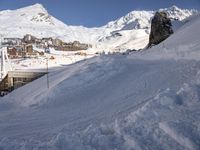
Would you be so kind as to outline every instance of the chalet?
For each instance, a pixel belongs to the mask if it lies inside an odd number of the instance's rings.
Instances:
[[[12,58],[25,57],[24,47],[22,46],[13,46],[15,47],[11,46],[9,46],[7,47],[8,57],[12,59]]]
[[[18,56],[17,49],[13,47],[7,47],[7,51],[9,59],[10,58],[17,58]]]
[[[27,44],[29,45],[25,45],[25,47],[24,51],[26,56],[35,56],[40,54],[38,52],[33,50],[33,48],[32,44]]]
[[[29,55],[31,55],[33,52],[33,47],[30,43],[29,45],[26,45],[25,48],[25,52]]]

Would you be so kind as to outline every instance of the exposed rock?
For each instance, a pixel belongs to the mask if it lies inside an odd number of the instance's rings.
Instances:
[[[167,14],[164,12],[156,12],[156,13],[152,20],[151,27],[151,32],[150,34],[148,47],[152,47],[150,46],[156,45],[160,43],[170,36],[173,33],[172,26],[170,18],[168,18]]]

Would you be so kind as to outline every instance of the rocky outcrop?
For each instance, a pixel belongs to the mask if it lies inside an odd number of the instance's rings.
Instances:
[[[163,41],[167,38],[173,33],[172,26],[170,18],[168,18],[167,14],[164,12],[156,12],[156,13],[152,20],[151,27],[151,32],[150,34],[148,47],[150,47],[154,45],[156,45]]]

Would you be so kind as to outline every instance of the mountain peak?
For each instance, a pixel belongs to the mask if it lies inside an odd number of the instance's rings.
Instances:
[[[32,5],[22,8],[18,9],[17,11],[29,12],[33,12],[34,14],[34,12],[43,13],[47,14],[48,12],[47,11],[42,4],[37,3],[33,5]]]
[[[48,12],[44,7],[42,4],[36,3],[36,4],[29,6],[16,10],[16,12],[20,14],[20,16],[24,17],[25,16],[26,16],[26,20],[30,20],[31,22],[40,23],[46,23],[52,25],[54,24],[52,18],[48,13]]]
[[[171,6],[173,7],[169,7],[170,10],[174,11],[181,10],[180,8],[175,5]]]
[[[109,22],[106,26],[108,28],[110,28],[114,30],[119,30],[130,29],[128,30],[137,29],[145,29],[150,28],[151,19],[154,15],[156,11],[154,11],[134,10],[126,15],[114,21]],[[175,5],[172,6],[168,8],[160,9],[157,11],[162,11],[166,12],[168,16],[172,19],[176,19],[180,21],[185,19],[190,16],[195,15],[198,11],[193,9],[189,10],[190,9],[182,9],[178,7]]]
[[[190,16],[194,15],[198,13],[198,11],[194,9],[183,9],[178,7],[174,5],[172,7],[161,9],[159,9],[159,11],[163,11],[167,13],[170,18],[179,20],[180,21],[185,19]]]
[[[35,4],[31,6],[34,7],[44,8],[44,6],[42,4],[38,3]]]
[[[43,5],[39,3],[38,3],[25,7],[24,8],[30,8],[28,9],[32,8],[45,9]],[[23,8],[22,8],[22,9],[23,9]]]

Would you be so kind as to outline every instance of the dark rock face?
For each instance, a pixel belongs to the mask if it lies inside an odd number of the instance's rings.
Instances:
[[[150,46],[156,45],[163,41],[167,38],[173,33],[172,26],[170,18],[168,18],[166,13],[164,12],[156,12],[156,13],[152,20],[151,28],[151,32],[150,34],[148,47],[152,47]]]

